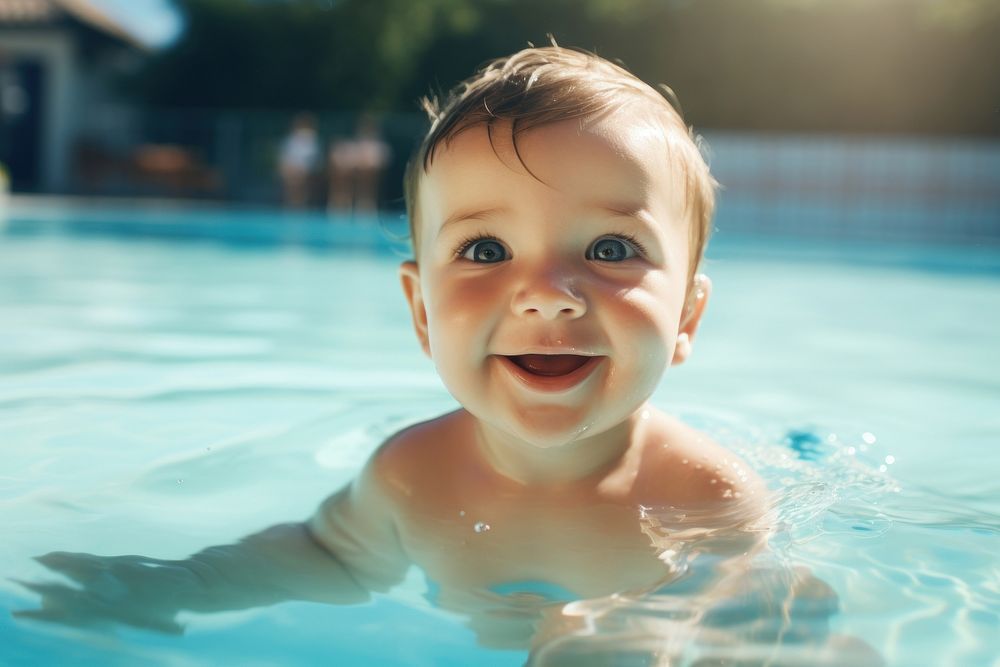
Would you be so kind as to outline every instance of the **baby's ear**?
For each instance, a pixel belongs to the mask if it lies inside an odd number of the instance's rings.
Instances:
[[[712,283],[708,276],[703,274],[697,274],[694,278],[693,285],[689,291],[681,317],[678,336],[671,363],[677,365],[684,362],[691,354],[694,338],[711,293]]]
[[[416,335],[425,354],[430,357],[430,352],[426,311],[420,286],[420,278],[418,266],[415,261],[406,261],[401,264],[399,272],[403,291],[409,305]]]

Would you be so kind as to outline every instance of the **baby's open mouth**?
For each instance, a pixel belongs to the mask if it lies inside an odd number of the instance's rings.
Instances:
[[[593,357],[568,354],[555,354],[551,355],[541,354],[509,355],[508,358],[519,367],[532,374],[549,377],[566,375],[580,368]]]

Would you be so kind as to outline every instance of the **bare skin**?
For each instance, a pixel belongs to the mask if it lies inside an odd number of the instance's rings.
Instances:
[[[609,656],[650,651],[631,639],[591,632],[592,623],[614,625],[615,606],[627,615],[630,607],[612,603],[610,616],[598,610],[620,593],[641,602],[652,592],[688,611],[679,619],[640,615],[628,622],[644,641],[685,638],[725,650],[751,640],[776,647],[792,636],[796,645],[815,647],[805,659],[772,664],[880,664],[864,644],[827,634],[828,619],[836,610],[836,595],[805,571],[752,569],[749,556],[763,545],[764,534],[754,523],[763,491],[755,477],[739,473],[740,460],[681,423],[660,414],[643,419],[642,438],[617,461],[585,477],[554,485],[525,484],[501,475],[475,447],[459,447],[475,438],[474,420],[461,410],[406,429],[386,442],[352,483],[325,501],[307,524],[279,524],[232,545],[212,546],[186,559],[173,561],[137,556],[102,557],[87,554],[53,553],[38,558],[43,565],[75,581],[75,587],[57,583],[24,583],[43,597],[41,609],[17,612],[17,616],[92,628],[125,624],[170,633],[184,632],[176,616],[182,609],[204,613],[271,605],[292,599],[348,605],[369,600],[370,591],[389,591],[415,563],[435,586],[434,603],[462,615],[483,646],[532,650],[532,664],[608,664]],[[682,572],[676,559],[664,558],[670,551],[696,553],[695,566],[708,557],[708,585],[696,593],[671,594],[671,584]],[[441,461],[448,461],[461,475],[440,476]],[[539,582],[554,586],[556,593],[537,592]]]
[[[348,605],[369,600],[370,591],[385,592],[401,581],[410,566],[418,565],[437,589],[433,602],[466,617],[482,645],[524,649],[578,629],[575,620],[562,614],[563,602],[657,589],[677,576],[676,561],[662,559],[665,549],[698,549],[701,553],[723,556],[726,564],[710,598],[718,602],[744,593],[749,556],[762,545],[765,533],[749,525],[757,517],[764,491],[757,478],[730,472],[741,461],[683,424],[648,408],[639,413],[641,438],[618,459],[584,477],[555,484],[524,484],[498,473],[475,443],[475,421],[462,409],[409,428],[388,439],[353,482],[324,502],[309,522],[276,525],[233,544],[210,547],[181,561],[135,556],[110,557],[58,552],[39,557],[40,563],[76,582],[77,588],[55,583],[22,583],[42,596],[42,608],[17,612],[16,616],[89,627],[125,624],[176,634],[184,630],[175,617],[179,611],[211,612],[265,606],[293,599]],[[669,521],[680,514],[665,512],[662,524],[649,518],[672,507],[699,518],[693,524]],[[554,595],[532,593],[540,582],[557,590]],[[458,474],[441,475],[442,462]]]
[[[583,620],[565,602],[653,591],[678,578],[688,556],[717,557],[716,576],[699,594],[684,627],[693,628],[712,606],[747,594],[751,555],[765,544],[768,500],[764,484],[737,455],[647,403],[666,369],[687,360],[712,287],[708,278],[693,275],[682,185],[654,119],[626,107],[604,117],[560,122],[524,133],[515,148],[502,128],[471,127],[441,147],[420,185],[416,261],[404,263],[399,272],[419,343],[462,408],[403,430],[381,446],[352,483],[326,500],[307,523],[275,527],[231,546],[209,548],[183,561],[103,559],[82,554],[49,554],[41,562],[79,581],[89,594],[49,585],[30,585],[43,595],[43,609],[24,614],[57,621],[79,606],[170,631],[177,609],[245,608],[298,598],[349,604],[394,587],[415,564],[436,587],[435,604],[464,614],[482,644],[532,649],[548,661],[559,657],[558,641],[575,638]],[[768,616],[782,629],[790,623],[789,598],[829,600],[833,592],[803,577],[779,577]],[[103,590],[109,574],[121,584],[110,604]],[[677,627],[651,624],[650,633],[670,635]],[[821,604],[815,614],[825,622],[833,607]]]
[[[434,603],[466,616],[484,645],[521,649],[549,636],[549,630],[538,633],[539,627],[569,628],[559,617],[559,602],[654,590],[678,576],[681,551],[694,550],[724,557],[734,579],[719,582],[716,598],[724,598],[748,568],[751,555],[763,545],[767,530],[759,524],[767,495],[762,483],[738,457],[677,420],[646,406],[635,416],[637,438],[615,459],[603,462],[584,476],[553,483],[523,482],[502,474],[479,439],[476,419],[462,409],[402,431],[384,443],[353,485],[327,500],[309,523],[310,532],[368,588],[385,591],[401,580],[410,563],[417,563],[438,588]],[[537,594],[537,583],[542,582],[552,593]],[[687,515],[697,517],[695,526],[683,520]]]
[[[642,436],[619,457],[583,477],[554,484],[523,483],[499,473],[486,452],[476,446],[476,421],[463,409],[400,432],[379,449],[354,487],[328,500],[309,524],[317,540],[381,589],[400,579],[410,561],[418,563],[441,587],[485,589],[512,581],[539,580],[553,583],[581,597],[594,597],[654,584],[669,574],[659,557],[662,546],[645,531],[640,509],[677,507],[710,511],[728,524],[744,553],[753,548],[757,533],[738,532],[762,513],[763,486],[756,477],[739,478],[734,464],[748,470],[737,457],[681,423],[649,407],[639,414]],[[371,553],[379,553],[378,570],[372,570]],[[348,529],[347,524],[366,526],[363,534]],[[459,474],[442,475],[442,467]]]
[[[394,581],[403,567],[380,555],[376,573],[366,554],[398,554],[398,563],[415,561],[441,586],[486,588],[518,580],[546,580],[580,596],[604,595],[657,582],[665,575],[660,539],[641,520],[642,508],[686,508],[697,512],[704,529],[724,523],[734,535],[764,514],[765,486],[740,458],[646,402],[668,367],[687,360],[712,288],[707,276],[692,277],[689,224],[685,211],[683,183],[656,118],[628,106],[603,116],[565,121],[527,131],[515,141],[510,125],[470,127],[440,146],[419,186],[415,261],[402,264],[400,274],[418,341],[462,409],[400,432],[378,450],[353,489],[328,501],[310,524],[318,540],[364,576]]]

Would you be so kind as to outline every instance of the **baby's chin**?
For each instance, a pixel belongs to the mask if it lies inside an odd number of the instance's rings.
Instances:
[[[594,435],[593,426],[588,424],[581,425],[575,424],[571,427],[561,427],[557,424],[548,423],[541,426],[533,424],[526,425],[518,424],[513,428],[509,425],[505,425],[510,435],[527,445],[540,449],[553,450],[571,446]]]
[[[564,447],[571,447],[588,439],[605,433],[616,424],[615,420],[598,420],[589,415],[581,415],[580,408],[556,405],[540,405],[529,407],[520,407],[507,417],[500,415],[490,415],[489,422],[493,430],[497,431],[524,444],[540,449],[556,449]]]

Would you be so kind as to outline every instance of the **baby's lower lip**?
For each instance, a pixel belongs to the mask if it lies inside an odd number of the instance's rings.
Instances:
[[[534,375],[550,377],[564,376],[576,370],[585,364],[591,357],[571,354],[525,354],[508,356],[508,359],[525,371]]]
[[[497,357],[510,372],[524,384],[534,389],[544,391],[560,391],[570,389],[589,377],[592,371],[603,357],[565,354],[551,355],[501,355]]]

